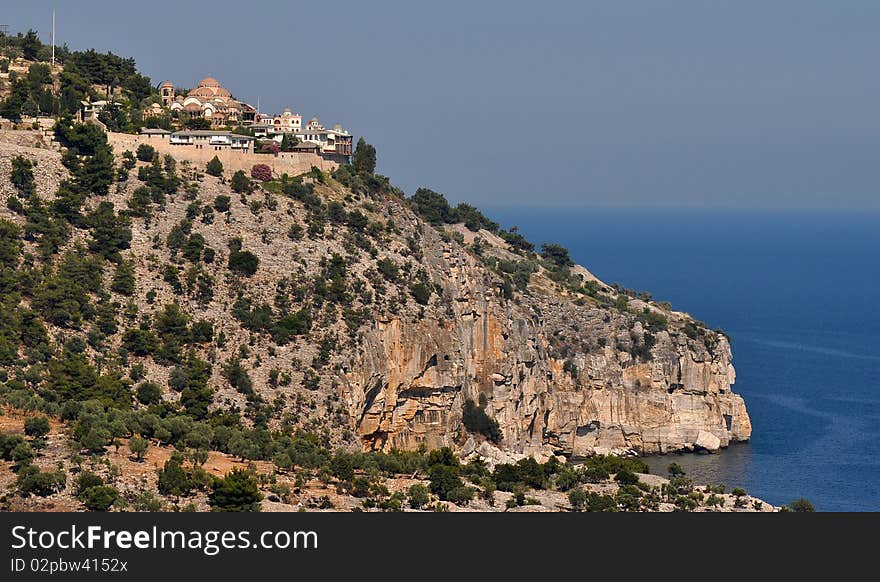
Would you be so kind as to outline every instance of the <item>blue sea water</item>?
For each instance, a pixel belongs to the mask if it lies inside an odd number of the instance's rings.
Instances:
[[[713,327],[721,327],[731,335],[737,379],[734,390],[744,396],[754,426],[751,442],[734,446],[716,455],[671,455],[649,459],[653,472],[662,474],[674,459],[697,481],[744,487],[750,493],[778,506],[804,496],[821,511],[880,511],[880,311],[877,292],[880,281],[880,213],[872,212],[493,208],[486,213],[506,227],[513,225],[534,242],[557,242],[569,248],[572,257],[607,283],[616,282],[637,290],[649,290],[657,300],[667,300]]]

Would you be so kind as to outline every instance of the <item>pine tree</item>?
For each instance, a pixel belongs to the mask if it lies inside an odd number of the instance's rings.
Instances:
[[[263,497],[259,490],[255,479],[246,471],[236,468],[223,478],[214,481],[209,499],[209,503],[214,511],[231,512],[253,512],[261,510],[259,504]]]
[[[373,174],[375,170],[377,160],[377,156],[375,147],[366,143],[364,139],[359,138],[354,154],[352,164],[355,171],[360,174]]]

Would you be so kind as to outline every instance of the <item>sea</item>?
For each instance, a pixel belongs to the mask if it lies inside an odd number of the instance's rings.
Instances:
[[[733,445],[717,454],[675,454],[645,458],[654,473],[665,475],[670,462],[678,462],[696,482],[739,487],[777,506],[805,497],[820,511],[880,511],[880,268],[880,212],[797,210],[616,209],[489,207],[485,213],[506,228],[514,225],[534,243],[554,242],[567,246],[573,259],[604,281],[651,292],[655,300],[665,300],[713,328],[721,327],[731,336],[737,378],[733,389],[744,397],[753,425],[751,442]]]

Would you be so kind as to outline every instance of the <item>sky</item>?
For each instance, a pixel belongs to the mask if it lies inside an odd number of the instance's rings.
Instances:
[[[4,3],[0,18],[13,31],[35,28],[48,41],[53,5],[57,14],[57,40],[75,49],[93,48],[135,58],[142,72],[157,84],[167,78],[179,86],[194,86],[202,76],[214,76],[239,98],[274,113],[289,105],[306,119],[316,115],[329,127],[337,121],[378,148],[379,170],[409,194],[422,185],[446,194],[450,200],[494,206],[880,209],[880,74],[875,63],[880,50],[880,3],[875,0],[791,0],[443,1],[390,0],[313,2],[151,0],[147,2],[31,0]]]

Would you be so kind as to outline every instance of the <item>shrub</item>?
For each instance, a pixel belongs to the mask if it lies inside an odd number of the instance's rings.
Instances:
[[[12,468],[14,472],[19,472],[22,468],[31,464],[36,455],[31,445],[25,442],[21,442],[12,449],[9,456],[14,463]]]
[[[628,469],[622,468],[616,473],[615,477],[615,481],[623,486],[628,485],[635,485],[640,481],[637,475]]]
[[[26,419],[24,423],[24,430],[26,435],[35,438],[41,438],[48,434],[50,430],[50,424],[48,418],[45,416],[37,416]]]
[[[426,486],[419,484],[414,484],[408,489],[409,503],[410,507],[414,509],[420,509],[425,506],[430,502],[430,492]]]
[[[111,290],[122,295],[130,297],[135,293],[135,271],[133,262],[129,261],[121,261],[117,267],[111,283]]]
[[[86,470],[78,475],[74,480],[74,492],[76,496],[78,496],[88,489],[92,487],[104,485],[104,481],[101,477],[90,471]]]
[[[262,182],[267,182],[272,180],[272,171],[271,167],[265,164],[257,164],[252,167],[251,173],[251,177]]]
[[[574,265],[574,264],[569,255],[569,251],[563,246],[556,244],[548,244],[544,243],[541,248],[541,257],[549,261],[559,267],[569,267]]]
[[[191,491],[193,484],[182,466],[183,460],[183,456],[179,453],[175,452],[165,463],[162,469],[157,470],[158,480],[158,490],[161,494],[174,496],[176,498]]]
[[[263,498],[258,488],[256,480],[246,471],[236,468],[221,479],[215,479],[212,485],[212,490],[209,496],[209,503],[214,511],[231,512],[253,512],[261,510],[259,503]]]
[[[233,175],[231,182],[231,187],[233,191],[240,194],[245,193],[251,193],[253,189],[253,186],[251,181],[241,169]]]
[[[618,510],[616,501],[612,496],[599,494],[594,492],[588,492],[579,488],[571,491],[568,496],[573,511],[602,512],[615,512]]]
[[[410,287],[410,291],[417,303],[421,305],[428,305],[432,292],[430,287],[423,282],[419,282]]]
[[[12,161],[12,171],[10,177],[12,183],[22,197],[27,198],[36,193],[36,185],[32,169],[35,165],[30,160],[22,156],[16,156]]]
[[[419,188],[409,200],[409,202],[414,211],[434,226],[438,226],[455,222],[454,212],[446,199],[443,195],[426,188]]]
[[[447,492],[446,496],[446,500],[456,504],[457,505],[467,505],[474,499],[474,489],[470,487],[462,486],[460,487],[456,487]]]
[[[43,472],[37,467],[33,465],[29,465],[20,470],[16,482],[17,487],[23,496],[34,495],[46,497],[63,489],[66,483],[66,475],[63,470]]]
[[[145,405],[151,405],[160,403],[162,399],[162,392],[160,386],[152,382],[144,382],[137,387],[136,394],[138,401]]]
[[[804,498],[800,498],[790,503],[788,507],[791,511],[796,512],[814,512],[815,508],[811,502]]]
[[[140,144],[136,150],[136,158],[141,161],[146,162],[151,162],[156,156],[156,150],[151,146],[147,144]]]
[[[218,177],[222,176],[223,172],[223,164],[216,155],[206,164],[206,173],[212,176]]]
[[[91,487],[82,492],[78,497],[89,510],[98,511],[107,511],[115,503],[119,496],[118,490],[114,487],[105,485]]]
[[[230,204],[231,200],[229,196],[225,195],[218,195],[214,201],[214,207],[217,212],[227,212],[230,208]]]
[[[467,430],[484,435],[492,442],[497,443],[501,441],[502,435],[498,422],[487,415],[484,410],[475,404],[473,400],[467,399],[464,404],[463,417],[463,422]]]
[[[685,476],[686,472],[678,463],[674,462],[668,465],[668,473],[670,478],[681,477]]]
[[[228,264],[229,269],[235,272],[249,277],[253,275],[257,272],[259,264],[259,259],[256,255],[249,251],[236,250],[234,249],[229,253]]]
[[[459,468],[443,464],[437,464],[432,467],[429,473],[430,485],[431,492],[435,494],[442,500],[447,500],[449,493],[456,489],[464,487],[463,483],[459,477]]]

